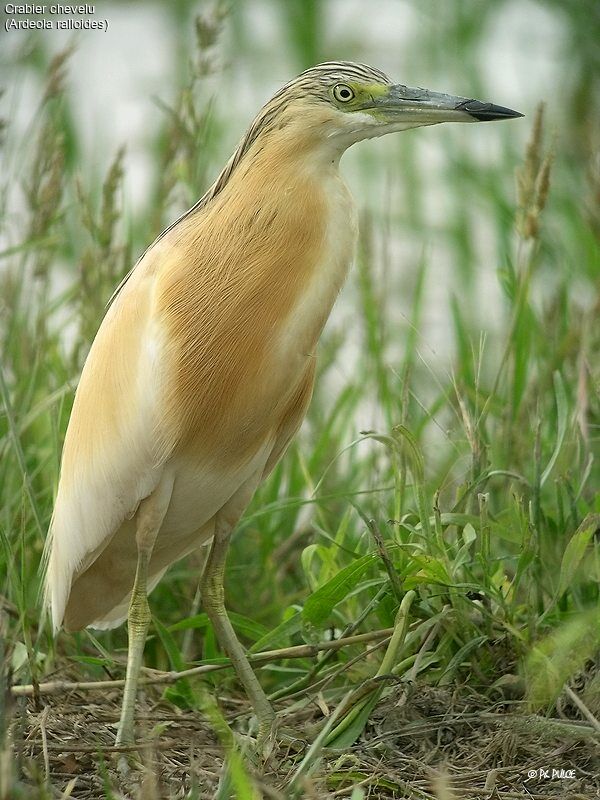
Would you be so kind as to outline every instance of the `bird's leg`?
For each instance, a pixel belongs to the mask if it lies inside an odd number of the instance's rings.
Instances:
[[[158,532],[161,526],[170,501],[173,483],[172,479],[163,478],[153,493],[141,502],[136,515],[137,566],[128,615],[128,654],[126,676],[120,720],[116,740],[117,745],[133,744],[134,740],[134,716],[137,688],[147,632],[151,618],[147,597],[147,587],[148,567]]]
[[[224,603],[224,572],[228,545],[232,527],[223,520],[218,517],[211,549],[204,571],[201,584],[201,591],[203,606],[212,624],[219,642],[231,660],[238,677],[244,687],[256,713],[259,727],[258,734],[259,741],[265,741],[271,733],[275,716],[272,708],[252,668],[227,615]]]

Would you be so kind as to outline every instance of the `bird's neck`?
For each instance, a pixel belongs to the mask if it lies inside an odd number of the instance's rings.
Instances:
[[[303,353],[313,352],[318,338],[347,275],[356,244],[357,224],[354,202],[339,172],[339,154],[308,137],[295,140],[282,136],[272,138],[243,162],[232,176],[230,184],[222,195],[230,209],[232,196],[238,198],[238,222],[249,221],[247,229],[253,231],[246,241],[249,253],[255,253],[254,288],[262,285],[264,290],[263,313],[271,318],[273,329],[282,330],[282,348],[299,347]]]
[[[342,152],[326,140],[320,140],[305,134],[293,137],[272,135],[266,142],[259,140],[242,161],[231,179],[244,178],[251,174],[261,174],[264,179],[277,183],[286,182],[313,182],[314,191],[319,191],[332,177],[339,178],[339,163]]]
[[[288,163],[299,175],[310,169],[321,174],[331,174],[337,170],[341,156],[349,144],[343,144],[341,138],[326,134],[327,116],[323,119],[317,114],[313,114],[311,125],[293,118],[279,127],[268,126],[257,135],[255,131],[256,122],[251,126],[214,182],[188,213],[198,211],[206,206],[225,190],[232,182],[250,172],[265,170],[264,161],[270,162],[270,169],[277,170],[280,164]]]

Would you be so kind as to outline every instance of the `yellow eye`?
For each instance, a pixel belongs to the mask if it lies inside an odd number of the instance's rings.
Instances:
[[[345,84],[337,84],[333,90],[333,94],[336,100],[343,103],[348,102],[355,98],[355,94],[352,88]]]

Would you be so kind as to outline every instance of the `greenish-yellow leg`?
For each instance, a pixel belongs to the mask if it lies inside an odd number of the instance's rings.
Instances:
[[[201,584],[202,603],[214,629],[219,642],[231,660],[238,677],[244,687],[256,713],[259,725],[258,738],[263,741],[270,735],[275,717],[273,710],[252,668],[228,618],[224,603],[224,572],[228,545],[232,527],[217,520],[215,533],[209,557],[205,567]]]
[[[151,616],[146,594],[147,568],[149,559],[146,554],[138,553],[138,559],[134,586],[128,614],[128,654],[126,676],[120,720],[116,740],[116,745],[132,744],[134,740],[134,715],[138,681],[143,658],[143,654],[147,632]]]
[[[128,655],[126,675],[121,714],[116,740],[117,745],[131,744],[135,741],[134,718],[137,689],[146,637],[151,617],[147,596],[147,587],[148,567],[156,539],[169,503],[172,491],[172,480],[163,479],[156,490],[140,504],[136,516],[137,566],[128,615]]]

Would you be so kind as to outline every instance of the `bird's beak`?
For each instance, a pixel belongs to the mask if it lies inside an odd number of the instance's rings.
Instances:
[[[386,94],[373,98],[373,110],[382,121],[411,123],[411,125],[425,125],[452,121],[461,122],[486,121],[522,117],[523,115],[517,111],[487,102],[439,93],[419,88],[412,88],[402,85],[391,85]]]

